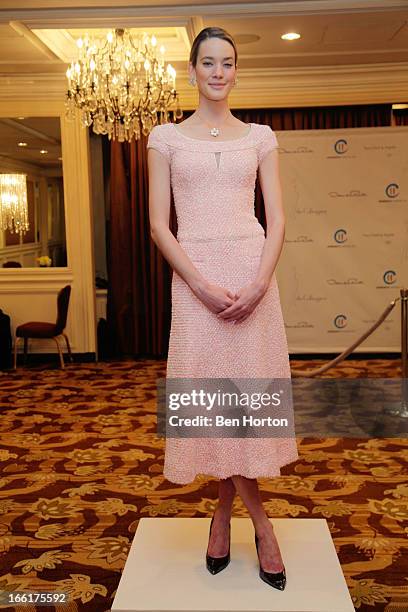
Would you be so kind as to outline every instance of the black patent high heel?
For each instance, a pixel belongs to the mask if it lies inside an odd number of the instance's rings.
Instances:
[[[259,575],[262,580],[271,586],[279,590],[284,590],[286,583],[286,579],[285,566],[282,571],[274,573],[264,571],[261,566],[261,561],[260,563],[258,548],[258,538],[255,533],[255,540],[258,557],[260,570]]]
[[[206,553],[206,565],[209,572],[214,575],[226,568],[230,561],[230,537],[231,529],[229,524],[229,546],[227,555],[220,557],[212,557]],[[209,534],[210,538],[214,515],[211,520]]]

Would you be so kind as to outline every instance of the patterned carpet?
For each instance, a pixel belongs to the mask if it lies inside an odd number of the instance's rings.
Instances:
[[[33,366],[0,373],[1,436],[0,441],[0,591],[68,590],[72,602],[69,607],[36,607],[30,604],[13,607],[3,605],[2,609],[29,612],[40,610],[94,611],[104,612],[110,609],[140,517],[172,516],[185,517],[203,517],[212,515],[217,494],[217,479],[197,478],[193,485],[174,485],[162,477],[164,441],[155,436],[155,402],[156,378],[165,375],[165,361],[144,360],[88,364],[69,364],[64,371],[56,367]],[[270,517],[319,517],[327,520],[355,607],[359,611],[408,612],[408,526],[407,439],[395,438],[382,439],[298,438],[300,460],[282,469],[282,478],[259,479],[265,506]],[[401,375],[398,360],[349,360],[327,373],[327,378],[393,378]],[[307,370],[325,362],[292,360],[292,368]],[[234,516],[247,517],[247,511],[237,495],[234,506]]]

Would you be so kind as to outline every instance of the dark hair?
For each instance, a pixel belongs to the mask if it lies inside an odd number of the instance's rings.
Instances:
[[[222,28],[218,27],[207,27],[200,31],[200,32],[196,37],[193,42],[190,54],[190,61],[195,68],[198,56],[198,52],[200,44],[205,40],[212,38],[218,38],[226,41],[231,44],[234,49],[235,55],[235,67],[237,63],[238,55],[236,45],[234,40],[228,32]]]

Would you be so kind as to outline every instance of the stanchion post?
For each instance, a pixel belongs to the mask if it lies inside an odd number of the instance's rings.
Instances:
[[[400,289],[401,305],[401,364],[402,386],[402,396],[401,409],[399,415],[406,418],[408,417],[408,358],[407,351],[408,345],[407,322],[408,292],[407,288]]]
[[[408,417],[408,357],[407,353],[408,343],[407,325],[408,319],[407,315],[408,311],[408,289],[403,287],[400,291],[401,309],[401,384],[400,388],[401,396],[399,401],[395,402],[387,402],[385,408],[385,412],[390,415],[407,419]]]
[[[401,353],[402,361],[401,359],[402,376],[404,379],[408,378],[408,366],[407,345],[408,341],[407,328],[407,315],[408,293],[408,289],[400,289],[401,303]]]

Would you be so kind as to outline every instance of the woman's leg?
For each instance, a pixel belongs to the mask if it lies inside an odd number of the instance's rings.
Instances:
[[[269,520],[262,503],[257,481],[256,479],[249,479],[245,477],[236,475],[231,477],[237,491],[248,510],[252,519],[258,539],[258,546],[260,559],[262,568],[267,572],[280,572],[284,567],[278,543],[275,536],[272,525]]]
[[[229,539],[229,526],[231,515],[233,502],[236,492],[235,486],[231,478],[220,479],[219,484],[219,499],[217,507],[214,514],[214,518],[208,545],[208,555],[215,557],[220,557],[224,556],[228,553]]]

